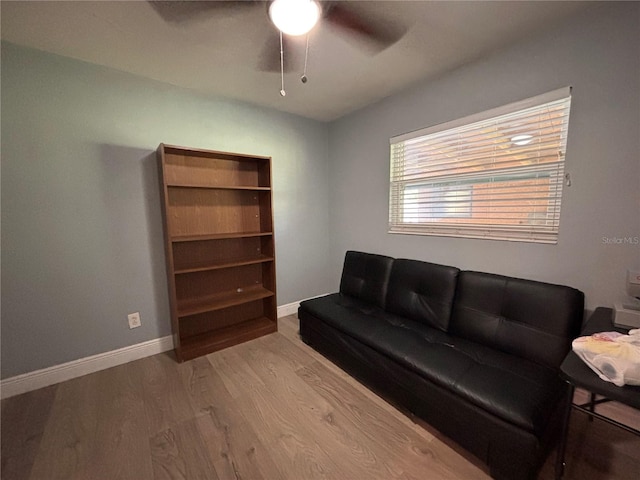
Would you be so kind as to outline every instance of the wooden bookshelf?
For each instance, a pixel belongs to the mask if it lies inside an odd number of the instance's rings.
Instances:
[[[275,268],[275,250],[273,228],[271,180],[271,158],[180,147],[162,144],[158,147],[169,294],[175,347],[177,359],[183,361],[277,331]]]

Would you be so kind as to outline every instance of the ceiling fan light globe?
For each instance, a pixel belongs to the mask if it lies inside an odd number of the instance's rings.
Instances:
[[[310,0],[274,0],[269,7],[269,15],[273,23],[282,33],[293,36],[303,35],[309,32],[315,25],[319,19],[320,15],[320,8],[316,1]]]

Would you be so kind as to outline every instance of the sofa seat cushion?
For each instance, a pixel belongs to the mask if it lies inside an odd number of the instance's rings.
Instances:
[[[378,333],[386,339],[375,347],[395,360],[403,363],[425,378],[453,391],[468,401],[509,422],[534,433],[542,432],[565,390],[563,382],[553,370],[522,358],[504,353],[437,330],[409,320],[402,319],[398,321],[387,319],[388,327]]]
[[[491,349],[462,338],[456,337],[416,321],[397,316],[345,295],[334,294],[303,302],[300,307],[315,317],[409,368],[424,378],[455,393],[469,402],[506,421],[536,434],[543,432],[564,390],[564,384],[553,370],[522,358]]]
[[[387,317],[391,316],[381,309],[371,304],[340,293],[336,293],[304,301],[299,306],[315,317],[327,323],[341,331],[374,348],[382,342],[380,335],[384,333],[388,325],[387,321],[380,321]]]

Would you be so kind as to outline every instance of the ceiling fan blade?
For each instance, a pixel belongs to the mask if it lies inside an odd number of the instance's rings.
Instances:
[[[346,6],[346,2],[327,2],[323,9],[323,19],[329,24],[338,28],[338,30],[358,39],[366,42],[366,47],[374,53],[379,53],[394,44],[406,34],[407,28],[396,23],[381,19]],[[366,5],[367,2],[361,2]]]
[[[230,12],[242,11],[256,6],[265,4],[264,0],[211,1],[179,1],[147,0],[152,7],[166,22],[176,24],[203,19],[217,14],[221,11]]]
[[[281,71],[280,58],[280,39],[278,31],[270,34],[264,44],[259,57],[258,70],[266,72],[275,72],[279,73]],[[298,48],[296,48],[295,41],[286,35],[282,35],[283,45],[284,72],[287,73],[294,71],[297,67],[299,63],[299,57]]]

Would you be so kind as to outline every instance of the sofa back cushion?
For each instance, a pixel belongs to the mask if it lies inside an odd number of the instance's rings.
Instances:
[[[388,312],[420,322],[443,331],[447,331],[451,315],[451,310],[456,287],[456,281],[459,272],[458,268],[414,260],[398,259],[393,262],[387,294],[386,308]]]
[[[569,287],[478,272],[462,271],[458,278],[455,300],[450,328],[451,333],[502,351],[522,357],[552,368],[558,368],[570,348],[571,340],[579,334],[584,311],[584,296],[582,292]]]
[[[372,304],[381,308],[385,308],[385,301],[390,272],[394,259],[386,256],[353,251],[347,251],[345,258],[340,287],[340,293],[353,297]]]

